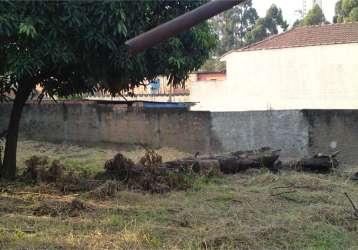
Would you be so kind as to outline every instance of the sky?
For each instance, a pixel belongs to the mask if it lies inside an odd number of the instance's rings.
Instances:
[[[303,0],[253,0],[253,5],[258,12],[259,16],[265,16],[266,10],[273,4],[275,4],[282,9],[285,20],[287,20],[291,26],[297,18],[301,17],[299,13],[295,12],[297,10],[301,10],[303,6]],[[326,18],[329,22],[333,22],[332,21],[334,14],[335,5],[338,0],[322,0],[322,7]],[[306,0],[307,4],[307,12],[312,6],[313,0]]]

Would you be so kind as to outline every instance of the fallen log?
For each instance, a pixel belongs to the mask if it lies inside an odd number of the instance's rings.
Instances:
[[[118,179],[125,180],[132,177],[136,178],[144,175],[150,171],[158,175],[165,175],[169,173],[182,173],[191,171],[196,174],[208,176],[224,174],[233,174],[244,171],[250,168],[267,168],[273,170],[278,159],[280,150],[273,150],[270,148],[263,148],[258,150],[233,152],[225,155],[209,156],[193,157],[161,163],[160,161],[153,162],[152,166],[147,164],[143,164],[144,160],[136,164],[131,161],[120,154],[117,154],[113,159],[106,162],[105,167],[107,176],[113,176]]]
[[[227,156],[229,157],[221,156],[214,157],[219,161],[220,165],[220,170],[225,174],[233,174],[241,172],[246,170],[250,168],[257,168],[261,167],[259,162],[252,159],[243,158],[239,158],[235,156]]]
[[[327,173],[331,171],[339,166],[339,163],[336,157],[340,152],[338,151],[330,155],[328,155],[320,153],[316,154],[312,157],[308,158],[303,158],[303,159],[285,164],[284,167],[285,168],[293,169],[297,171],[301,171],[319,173]]]
[[[219,161],[221,171],[225,174],[233,174],[244,171],[250,168],[267,168],[271,170],[274,170],[279,157],[279,152],[282,150],[274,150],[270,148],[267,147],[256,150],[244,151],[239,151],[233,152],[227,155],[223,155],[213,156],[209,157],[210,160],[215,160]]]
[[[141,161],[136,164],[119,154],[105,164],[106,176],[112,176],[117,179],[125,181],[131,178],[137,179],[149,174],[161,176],[165,176],[171,173],[186,173],[191,172],[199,175],[210,176],[224,174],[233,174],[241,172],[251,168],[267,168],[275,173],[282,168],[287,168],[299,171],[326,173],[337,167],[339,164],[336,158],[339,152],[329,155],[321,154],[317,154],[310,158],[305,158],[282,165],[279,159],[281,150],[274,150],[267,147],[256,150],[244,151],[238,151],[227,154],[213,156],[209,156],[191,157],[162,163],[160,160],[152,161]],[[154,159],[158,158],[154,151],[145,157],[149,159]]]
[[[358,181],[358,172],[354,174],[351,178],[351,180]]]
[[[213,164],[217,168],[219,168],[222,173],[227,174],[232,174],[243,171],[249,168],[255,168],[260,167],[258,163],[251,160],[244,159],[240,159],[234,156],[216,156],[214,157],[203,157],[196,159],[186,159],[173,161],[164,163],[165,168],[172,171],[179,171],[192,170],[196,173],[208,172],[204,169],[212,168]]]

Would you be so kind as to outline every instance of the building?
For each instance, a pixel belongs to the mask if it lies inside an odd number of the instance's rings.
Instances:
[[[168,83],[169,79],[167,77],[161,76],[158,77],[152,81],[147,83],[145,85],[134,88],[133,92],[134,96],[127,95],[126,98],[132,100],[156,101],[161,102],[188,102],[190,93],[190,86],[195,76],[194,74],[191,74],[187,80],[185,86],[180,86],[174,87]]]
[[[222,95],[226,88],[226,77],[227,79],[226,71],[219,72],[201,72],[197,73],[195,78],[193,78],[193,82],[190,85],[190,94],[189,98],[190,102],[194,103],[195,105],[191,107],[191,110],[198,111],[209,111],[214,110],[217,104],[217,100],[221,100],[224,96]]]
[[[94,96],[88,96],[87,99],[94,100],[107,100],[118,101],[126,99],[127,101],[162,102],[176,102],[189,103],[193,105],[192,110],[198,110],[207,109],[207,107],[211,101],[211,96],[215,93],[216,89],[222,89],[226,78],[226,71],[222,71],[218,72],[195,72],[191,73],[183,86],[178,86],[174,87],[168,84],[168,77],[160,76],[156,79],[141,86],[134,88],[130,93],[124,94],[124,97],[120,97],[112,98],[109,93],[99,93]]]
[[[139,100],[161,101],[163,102],[167,101],[180,102],[191,102],[199,104],[205,101],[210,87],[221,87],[222,83],[226,80],[226,71],[221,71],[219,72],[197,72],[191,73],[185,83],[185,86],[181,86],[173,87],[170,85],[168,85],[168,79],[162,76],[158,77],[153,83],[149,83],[148,86],[141,86],[134,89],[134,99]]]
[[[227,63],[227,81],[223,85],[223,89],[216,91],[216,98],[209,110],[224,111],[262,110],[281,109],[285,110],[292,109],[358,109],[358,22],[306,27],[299,27],[272,37],[244,48],[228,52],[221,59]]]
[[[223,71],[215,72],[197,72],[196,75],[196,80],[199,81],[225,81],[226,79],[226,72],[224,69]]]

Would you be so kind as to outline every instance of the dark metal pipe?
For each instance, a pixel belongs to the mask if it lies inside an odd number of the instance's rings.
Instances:
[[[131,54],[135,54],[140,52],[157,44],[171,37],[200,23],[222,12],[231,8],[236,5],[245,1],[246,0],[215,0],[207,3],[189,12],[182,15],[155,28],[129,40],[125,43],[129,48]]]

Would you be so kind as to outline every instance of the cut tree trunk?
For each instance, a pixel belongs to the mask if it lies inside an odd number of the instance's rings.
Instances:
[[[225,174],[233,174],[244,171],[250,168],[259,168],[261,164],[257,161],[251,159],[245,158],[240,158],[233,156],[224,157],[222,156],[217,156],[219,157],[215,157],[220,163],[220,167],[221,171]]]
[[[354,174],[351,178],[351,180],[358,181],[358,172]]]
[[[339,151],[330,155],[320,154],[322,153],[317,154],[310,158],[304,158],[300,160],[291,162],[289,162],[283,165],[283,168],[292,169],[299,171],[311,172],[318,173],[327,173],[338,167],[339,163],[336,157],[339,153]]]
[[[3,163],[1,169],[0,176],[5,179],[12,180],[16,177],[16,165],[17,145],[19,126],[22,112],[24,105],[28,98],[33,88],[34,84],[28,81],[23,81],[25,82],[20,83],[15,99],[13,103],[11,114],[6,137],[5,149]]]
[[[169,173],[179,173],[188,171],[192,171],[200,175],[209,176],[216,176],[222,174],[233,174],[244,171],[250,168],[266,168],[273,170],[278,159],[280,150],[273,150],[270,148],[263,148],[255,151],[246,151],[234,152],[226,155],[210,156],[205,156],[198,158],[187,158],[179,160],[171,161],[160,164],[158,166],[154,166],[153,171],[159,175],[165,175]],[[107,167],[107,176],[119,175],[120,179],[125,179],[143,176],[147,170],[149,169],[140,164],[133,164],[130,166],[121,161],[110,160],[111,164],[115,164],[110,168]]]
[[[329,172],[333,169],[338,167],[339,163],[337,159],[335,158],[338,154],[340,152],[338,152],[331,155],[328,155],[318,154],[312,157],[313,158],[305,159],[301,160],[300,164],[301,164],[303,172],[304,171],[314,172],[325,173]]]
[[[239,151],[231,153],[229,157],[217,157],[221,164],[221,169],[223,173],[235,173],[239,172],[244,171],[250,168],[267,168],[276,173],[276,164],[279,158],[281,150],[274,150],[268,147],[265,147],[257,150],[243,151]]]

